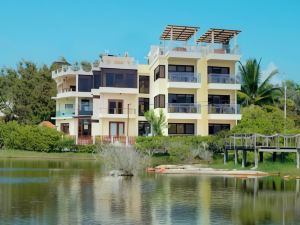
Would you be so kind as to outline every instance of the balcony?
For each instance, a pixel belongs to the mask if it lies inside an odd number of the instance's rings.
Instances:
[[[169,103],[168,106],[168,118],[171,119],[201,119],[201,108],[200,104],[192,103]],[[187,114],[188,112],[188,116]]]
[[[74,118],[72,117],[75,116],[75,111],[56,111],[56,117],[62,117],[66,118],[66,117],[70,118]]]
[[[202,56],[206,57],[209,61],[210,59],[223,60],[232,60],[236,61],[240,60],[240,56],[241,54],[240,49],[238,45],[234,45],[232,48],[230,45],[218,44],[207,44],[209,45],[201,46],[200,47],[200,51]]]
[[[207,119],[224,120],[239,120],[241,119],[240,110],[240,105],[238,104],[209,104],[208,106],[208,110],[209,118]]]
[[[208,88],[211,89],[236,90],[240,90],[241,88],[240,80],[240,76],[236,75],[224,74],[208,74]]]
[[[194,88],[196,89],[200,87],[200,74],[199,74],[192,72],[168,72],[168,88],[186,88],[191,89],[189,88]]]
[[[94,115],[95,119],[104,118],[117,118],[121,119],[132,118],[136,118],[137,114],[137,112],[135,108],[102,108],[96,113],[94,113]]]
[[[66,66],[66,65],[56,70],[52,71],[52,78],[54,79],[61,76],[73,75],[75,76],[77,74],[92,74],[93,67],[91,67],[91,70],[87,71],[87,69],[82,67],[83,66],[78,65]]]
[[[81,116],[89,116],[93,115],[93,106],[84,106],[80,107],[80,108],[78,112],[78,115]]]

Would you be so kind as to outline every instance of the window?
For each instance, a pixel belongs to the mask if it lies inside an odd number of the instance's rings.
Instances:
[[[161,94],[160,94],[154,97],[154,108],[165,108],[165,95]]]
[[[66,134],[69,134],[69,123],[61,123],[60,128],[61,131]]]
[[[101,75],[101,71],[93,71],[93,88],[94,88],[98,89],[100,86]]]
[[[65,110],[73,110],[73,104],[65,104]]]
[[[155,81],[160,78],[165,78],[165,65],[158,65],[154,71],[154,81]]]
[[[139,93],[142,93],[149,94],[149,76],[139,76]]]
[[[137,70],[121,69],[102,68],[101,77],[101,87],[110,87],[129,88],[137,88]]]
[[[108,103],[108,113],[111,114],[123,114],[123,101],[121,100],[109,100]]]
[[[208,66],[208,74],[230,74],[230,68],[228,67],[220,67]]]
[[[82,115],[92,115],[92,108],[91,101],[88,99],[81,99],[80,110],[79,114]]]
[[[79,85],[78,90],[80,92],[90,92],[92,88],[93,81],[93,77],[88,75],[79,75],[78,80],[78,87]]]
[[[82,118],[84,119],[79,119],[78,122],[78,132],[79,136],[91,136],[91,119],[90,119]]]
[[[145,121],[139,121],[138,124],[138,135],[141,136],[148,136],[151,132],[151,127],[149,122]]]
[[[230,130],[230,124],[209,124],[209,133],[210,135],[215,134],[222,130]]]
[[[194,66],[190,65],[168,65],[168,71],[171,72],[189,72],[193,73],[194,71]]]
[[[230,104],[230,96],[228,95],[208,95],[208,104]]]
[[[194,95],[192,94],[169,94],[168,97],[168,103],[194,103]]]
[[[144,113],[148,111],[149,111],[149,98],[139,98],[139,116],[144,116]]]
[[[168,134],[175,135],[193,135],[195,133],[194,128],[194,124],[190,123],[169,123]]]
[[[125,125],[124,122],[109,122],[109,132],[110,136],[124,136],[124,132],[125,128],[124,130]]]

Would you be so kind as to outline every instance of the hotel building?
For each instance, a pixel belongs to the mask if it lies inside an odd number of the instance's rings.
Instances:
[[[51,73],[57,84],[56,113],[55,118],[57,129],[76,137],[77,143],[92,143],[96,136],[112,142],[125,140],[129,142],[129,137],[133,137],[151,134],[151,128],[143,114],[151,108],[157,112],[162,109],[167,117],[168,127],[164,129],[164,135],[209,135],[224,129],[231,129],[241,118],[240,110],[237,101],[237,92],[241,87],[239,78],[236,74],[236,64],[241,57],[237,41],[238,30],[229,30],[212,28],[197,38],[198,27],[167,25],[160,37],[161,44],[157,46],[151,46],[148,56],[148,64],[137,64],[134,58],[130,57],[126,54],[122,56],[103,54],[98,61],[87,70],[80,67],[65,66]]]

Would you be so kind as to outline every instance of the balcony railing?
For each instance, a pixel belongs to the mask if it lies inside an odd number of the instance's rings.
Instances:
[[[136,114],[136,110],[133,108],[110,108],[106,109],[101,109],[107,112],[109,114],[126,114],[126,116],[129,112],[130,116],[132,114]]]
[[[209,104],[208,107],[208,113],[211,114],[240,114],[240,105],[238,104]]]
[[[93,107],[91,106],[81,106],[80,108],[79,106],[79,110],[78,114],[81,115],[86,115],[86,116],[94,114],[93,113]]]
[[[215,83],[232,84],[240,84],[240,76],[227,74],[208,74],[208,83]]]
[[[56,117],[71,117],[75,115],[75,111],[56,111]]]
[[[208,45],[199,47],[202,55],[213,54],[229,54],[240,55],[240,49],[238,45],[231,47],[228,45],[210,44]]]
[[[201,112],[200,105],[201,104],[189,103],[169,103],[168,106],[168,112],[171,113],[199,113]]]
[[[170,82],[184,82],[199,83],[200,81],[200,75],[192,72],[168,72],[168,78]]]

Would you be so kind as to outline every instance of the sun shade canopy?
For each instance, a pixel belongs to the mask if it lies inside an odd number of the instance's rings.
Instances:
[[[200,42],[211,43],[212,41],[212,33],[214,37],[214,43],[218,43],[227,44],[230,40],[230,39],[241,32],[240,30],[231,30],[225,29],[211,28],[197,40],[198,44]]]
[[[186,41],[188,40],[198,31],[199,27],[187,26],[168,25],[167,25],[164,30],[160,37],[160,40],[171,40],[182,41]]]

